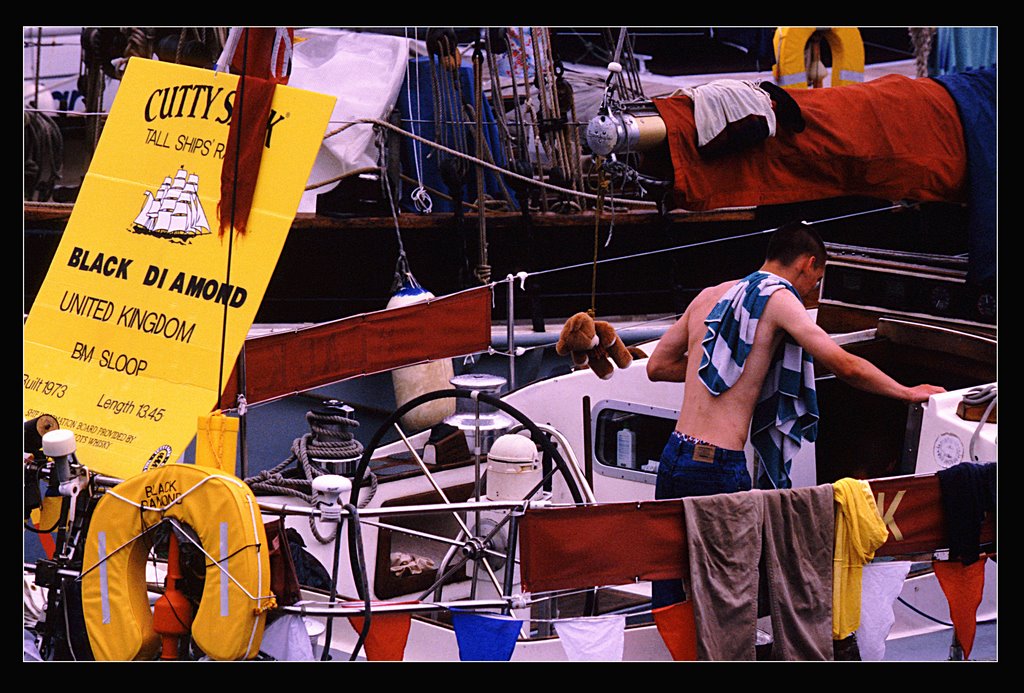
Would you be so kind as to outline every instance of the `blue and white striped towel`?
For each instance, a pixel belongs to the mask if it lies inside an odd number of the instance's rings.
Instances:
[[[817,434],[818,411],[812,357],[787,334],[773,358],[754,411],[751,426],[751,442],[760,460],[757,489],[792,488],[789,471],[803,440],[813,442]],[[758,271],[741,280],[723,296],[706,318],[707,332],[702,342],[703,354],[698,373],[701,380],[713,395],[719,395],[736,383],[743,371],[745,361],[751,350],[759,319],[771,295],[779,289],[787,289],[800,299],[799,295],[789,282],[774,274]]]

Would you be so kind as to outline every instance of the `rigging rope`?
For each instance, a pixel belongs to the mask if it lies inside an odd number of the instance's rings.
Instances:
[[[604,195],[608,184],[602,168],[598,162],[599,179],[598,188],[598,199],[595,211],[594,244],[591,296],[591,302],[589,310],[587,312],[590,317],[596,317],[596,293],[597,273],[599,249],[599,231]]]
[[[63,139],[59,126],[51,117],[42,112],[26,110],[24,115],[25,141],[24,173],[25,199],[45,201],[50,199],[57,182],[61,179],[63,171]]]
[[[916,77],[921,78],[928,77],[928,69],[933,42],[937,31],[935,27],[911,27],[908,30],[913,49],[916,71]]]
[[[473,274],[482,285],[490,282],[491,274],[491,268],[488,259],[488,242],[486,228],[485,184],[484,171],[480,166],[475,167],[478,206],[477,213],[479,227],[478,250],[478,264]],[[483,60],[481,50],[479,46],[474,50],[473,57],[475,110],[476,140],[476,150],[477,158],[482,159],[484,150],[483,135],[483,104],[482,67]]]
[[[756,236],[774,232],[778,227],[774,227],[722,238],[715,238],[682,245],[642,252],[634,254],[599,260],[598,264],[625,260],[681,250],[710,244]],[[855,217],[861,215],[906,208],[908,204],[900,202],[886,207],[869,210],[813,221],[805,222],[809,225],[815,225]],[[528,273],[522,273],[522,279],[560,271],[575,269],[590,266],[591,263],[587,262]]]
[[[490,163],[462,153],[443,145],[413,134],[388,122],[375,118],[357,118],[326,134],[325,138],[336,135],[357,124],[379,125],[451,155],[463,158],[508,177],[543,188],[577,197],[597,201],[598,195],[568,189],[521,175]],[[609,198],[604,201],[609,202],[649,207],[656,207],[658,203],[650,201]]]
[[[417,210],[422,213],[429,214],[432,210],[432,201],[429,194],[423,184],[421,156],[421,147],[414,141],[412,148],[417,187],[411,192],[410,196]],[[415,124],[421,115],[420,82],[420,61],[415,59],[416,69],[416,118],[411,120],[411,128],[415,134]],[[406,82],[407,102],[412,109],[412,100],[410,86],[411,82],[409,65],[410,61],[406,61]],[[418,26],[414,31],[414,40],[418,40]],[[408,31],[406,27],[405,35],[408,42]]]

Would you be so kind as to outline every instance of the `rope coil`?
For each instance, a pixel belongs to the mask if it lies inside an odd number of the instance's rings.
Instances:
[[[976,445],[987,422],[991,413],[997,404],[997,385],[993,383],[985,386],[979,386],[971,389],[963,396],[962,401],[967,406],[978,406],[988,403],[970,440],[969,447],[970,459],[974,462],[978,462],[979,458],[975,451]]]
[[[331,473],[351,477],[356,473],[363,448],[350,429],[359,426],[358,421],[338,413],[308,411],[306,416],[311,432],[293,440],[291,448],[291,456],[275,467],[245,479],[245,483],[256,493],[296,496],[311,505],[316,505],[317,499],[312,489],[312,480],[319,476]],[[368,468],[364,477],[370,481],[370,490],[366,498],[360,500],[359,507],[365,507],[375,495],[378,485],[377,477]],[[317,527],[315,516],[309,516],[311,530],[317,540],[325,544],[333,541],[337,534],[337,524],[329,537],[322,536]],[[301,477],[285,476],[284,471],[297,461]]]

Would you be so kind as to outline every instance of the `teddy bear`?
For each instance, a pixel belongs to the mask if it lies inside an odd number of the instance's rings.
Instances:
[[[561,356],[570,355],[575,368],[589,366],[600,379],[607,379],[611,377],[615,366],[622,368],[628,367],[634,358],[610,323],[594,319],[587,312],[580,312],[569,318],[563,327],[556,345],[556,353]]]

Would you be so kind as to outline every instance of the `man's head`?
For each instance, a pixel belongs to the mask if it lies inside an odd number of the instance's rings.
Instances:
[[[783,272],[802,296],[806,296],[817,287],[823,275],[827,256],[824,244],[818,233],[806,222],[798,221],[785,224],[777,229],[770,238],[766,255],[766,265],[770,265],[784,271]]]

